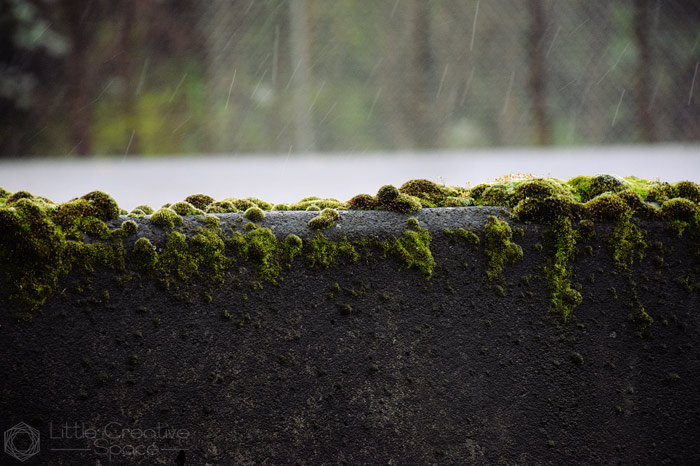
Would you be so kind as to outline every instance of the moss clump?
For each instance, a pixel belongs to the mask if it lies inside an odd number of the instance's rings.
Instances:
[[[150,217],[149,221],[160,228],[166,230],[170,230],[177,226],[182,225],[183,221],[182,217],[173,210],[167,207],[164,207],[154,212]]]
[[[21,199],[34,199],[34,196],[30,193],[26,191],[18,191],[6,197],[5,202],[6,206],[11,206],[16,202]]]
[[[619,220],[628,217],[632,214],[632,211],[626,202],[621,199],[619,195],[608,193],[604,193],[592,199],[585,204],[588,216],[591,220]]]
[[[513,215],[521,221],[526,221],[549,222],[555,219],[565,217],[570,218],[579,216],[581,212],[582,208],[581,204],[575,202],[569,197],[561,195],[555,195],[543,198],[531,197],[525,198],[518,203],[513,210]]]
[[[315,230],[321,230],[329,228],[335,224],[335,221],[339,219],[339,215],[337,211],[333,209],[327,208],[322,210],[318,216],[312,219],[308,223],[309,227]]]
[[[462,195],[466,195],[466,189],[445,186],[423,179],[415,179],[405,183],[398,189],[402,194],[413,197],[418,199],[422,206],[427,207],[441,207],[445,206],[447,198],[453,198],[450,202],[455,203],[454,198],[460,198]]]
[[[379,190],[383,190],[382,199],[386,199],[384,203],[377,195],[377,201],[378,207],[391,211],[406,213],[415,213],[421,209],[421,202],[416,198],[412,196],[399,193],[396,197],[393,196],[394,192],[389,188],[394,188],[391,186],[385,186]]]
[[[457,230],[445,229],[444,233],[452,238],[460,238],[470,245],[477,250],[480,244],[480,239],[478,235],[471,230],[467,230],[463,228],[458,228]]]
[[[271,210],[276,211],[288,211],[291,209],[290,208],[289,204],[283,203],[274,204]]]
[[[554,196],[563,196],[573,201],[575,200],[571,190],[566,188],[559,182],[549,179],[536,178],[523,181],[519,183],[513,188],[512,203],[516,204],[527,198],[531,198],[542,199]]]
[[[252,283],[254,288],[261,288],[263,282],[277,283],[283,266],[290,266],[294,258],[301,253],[303,245],[302,239],[295,235],[288,235],[284,242],[280,243],[270,229],[257,227],[251,230],[244,235],[238,232],[234,233],[233,236],[225,239],[226,249],[233,257],[253,263],[258,268],[258,280]]]
[[[513,188],[509,185],[505,183],[497,183],[492,185],[491,185],[484,189],[480,197],[475,201],[480,205],[503,206],[511,206],[511,199],[513,195]]]
[[[350,199],[347,203],[349,209],[354,210],[375,210],[379,204],[377,200],[372,196],[368,194],[359,194]]]
[[[691,201],[695,203],[700,203],[700,187],[694,183],[689,181],[680,181],[682,182],[674,183],[673,188],[675,197],[683,198]]]
[[[202,194],[193,194],[185,198],[185,202],[189,203],[196,208],[201,210],[205,210],[207,206],[216,201],[210,196]]]
[[[217,201],[213,202],[206,207],[205,212],[208,213],[235,213],[239,212],[232,202],[224,200],[225,201]]]
[[[512,231],[507,222],[500,220],[494,216],[489,216],[484,229],[485,247],[485,253],[487,261],[487,278],[490,280],[503,280],[503,271],[505,264],[512,263],[522,259],[523,253],[522,248],[511,241],[512,237]]]
[[[154,210],[153,208],[147,205],[140,205],[136,207],[131,211],[133,212],[137,210],[139,210],[146,214],[146,215],[150,215],[153,214]]]
[[[338,255],[342,257],[348,262],[355,262],[359,259],[359,255],[354,247],[344,235],[340,237],[338,241],[331,241],[326,236],[319,232],[312,238],[306,241],[308,248],[308,252],[306,256],[307,263],[309,267],[320,266],[326,268],[336,265]]]
[[[693,221],[700,213],[700,209],[693,201],[683,198],[673,198],[663,203],[661,209],[662,216],[667,220],[678,220],[686,222]]]
[[[309,211],[321,211],[321,209],[319,206],[315,205],[310,205],[304,210]]]
[[[204,212],[188,202],[184,201],[174,203],[169,207],[179,215],[184,216],[203,214]]]
[[[58,278],[69,271],[69,267],[65,260],[67,248],[66,241],[61,231],[53,222],[42,205],[26,197],[22,197],[14,201],[14,206],[0,208],[0,262],[2,262],[8,294],[11,301],[17,301],[24,311],[32,311],[38,309],[55,290]]]
[[[385,185],[380,188],[377,194],[377,199],[380,204],[386,205],[394,201],[398,198],[400,194],[398,189],[392,185]]]
[[[120,210],[115,200],[104,192],[98,191],[93,191],[81,197],[81,199],[88,201],[89,204],[92,210],[91,215],[102,220],[110,220],[115,219],[120,215]]]
[[[245,211],[244,216],[249,220],[253,222],[259,222],[263,220],[265,216],[264,212],[260,207],[254,206],[249,208]]]
[[[1,187],[0,188],[0,198],[5,199],[12,194],[8,191]]]
[[[290,267],[295,257],[301,254],[303,249],[303,243],[302,239],[298,236],[294,234],[289,234],[285,239],[284,243],[282,244],[281,251],[282,262],[289,267]]]
[[[407,220],[407,227],[409,228],[402,233],[401,237],[380,243],[383,257],[391,255],[398,259],[402,269],[414,267],[418,269],[427,281],[431,278],[436,264],[430,249],[432,238],[427,229],[421,228],[417,223],[416,219],[411,218]]]
[[[625,203],[633,213],[642,218],[649,219],[655,219],[658,215],[658,209],[652,205],[645,202],[640,194],[632,190],[625,190],[618,193],[617,194]]]
[[[123,222],[122,221],[121,228],[122,232],[127,236],[135,235],[138,230],[138,226],[134,221],[128,220]]]
[[[143,237],[136,240],[132,250],[132,256],[137,267],[142,270],[149,271],[153,271],[158,261],[158,254],[155,247],[148,238]]]

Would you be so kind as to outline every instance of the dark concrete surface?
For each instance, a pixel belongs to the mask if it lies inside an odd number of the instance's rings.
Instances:
[[[148,278],[118,285],[113,270],[98,270],[83,295],[72,291],[70,275],[31,323],[18,324],[3,314],[0,321],[0,374],[0,418],[3,431],[23,421],[41,432],[41,451],[24,464],[59,465],[251,465],[255,464],[500,465],[613,465],[700,464],[700,336],[699,261],[688,238],[674,238],[660,222],[647,222],[647,257],[628,274],[615,272],[606,242],[612,225],[597,223],[592,255],[580,254],[573,267],[584,299],[567,323],[549,309],[549,293],[541,271],[549,250],[537,251],[545,226],[510,223],[525,228],[524,237],[513,240],[523,247],[524,259],[505,268],[504,297],[485,278],[484,250],[447,239],[443,228],[471,228],[481,235],[487,215],[508,215],[502,208],[423,209],[415,217],[434,235],[431,249],[438,265],[429,283],[415,269],[399,270],[395,261],[378,257],[330,268],[310,268],[299,258],[277,286],[266,283],[261,291],[237,286],[232,276],[207,304],[197,283],[191,284],[191,302],[174,299]],[[350,237],[400,235],[408,214],[343,212],[329,236],[342,232]],[[315,213],[269,213],[261,223],[282,238],[288,233],[310,236],[306,223]],[[641,332],[630,322],[631,282],[636,283],[638,298],[655,321],[648,332]],[[162,245],[163,233],[141,220],[139,233]],[[222,215],[222,226],[242,227],[239,214]],[[21,464],[3,453],[0,464]]]

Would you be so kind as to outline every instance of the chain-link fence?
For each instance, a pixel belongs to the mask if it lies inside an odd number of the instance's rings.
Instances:
[[[72,121],[89,122],[90,152],[221,152],[354,151],[410,149],[457,149],[483,146],[549,144],[601,144],[700,140],[700,77],[700,3],[694,0],[389,0],[379,2],[307,0],[169,0],[157,3],[125,0],[107,5],[101,15],[64,23],[49,14],[49,30],[66,38],[85,37],[94,39],[83,52],[86,79],[76,88],[73,50],[50,60],[60,71],[39,82],[39,96],[52,95],[51,106],[35,99],[29,110],[5,103],[5,121],[23,121],[23,128],[3,132],[18,153],[74,147],[81,132],[68,131]],[[22,71],[22,60],[5,60],[2,98],[14,102],[8,72]],[[92,24],[93,37],[72,33],[87,21]],[[110,37],[121,38],[121,47],[109,49]],[[22,112],[30,118],[12,119],[12,112]],[[25,0],[0,0],[12,3],[36,3]]]

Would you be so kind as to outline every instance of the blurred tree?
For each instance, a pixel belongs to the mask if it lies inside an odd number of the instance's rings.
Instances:
[[[546,73],[545,54],[543,45],[546,32],[546,20],[541,0],[528,0],[528,7],[531,18],[528,47],[529,69],[529,79],[528,84],[534,113],[535,145],[547,145],[551,142],[550,138],[549,121],[547,113],[546,94]]]

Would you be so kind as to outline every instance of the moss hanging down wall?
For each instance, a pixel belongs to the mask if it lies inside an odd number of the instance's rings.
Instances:
[[[700,275],[700,189],[691,181],[672,184],[605,175],[569,179],[519,179],[468,188],[446,187],[422,179],[380,189],[376,196],[361,194],[346,202],[310,197],[295,203],[274,205],[255,198],[218,200],[199,194],[156,210],[144,204],[126,213],[106,193],[94,192],[60,205],[26,192],[0,192],[0,296],[3,313],[0,335],[9,349],[0,360],[8,382],[0,394],[0,407],[12,424],[23,421],[46,431],[50,424],[79,421],[98,428],[110,420],[136,429],[165,424],[191,430],[189,439],[161,439],[159,456],[167,465],[183,454],[188,464],[232,464],[241,462],[382,464],[414,458],[421,464],[534,464],[687,463],[700,430],[700,408],[693,388],[698,382],[698,282]],[[93,461],[102,451],[84,437],[81,461]],[[152,464],[153,457],[117,457],[111,464]],[[45,461],[75,463],[71,453],[44,452]],[[75,447],[64,439],[52,439],[54,449]]]

